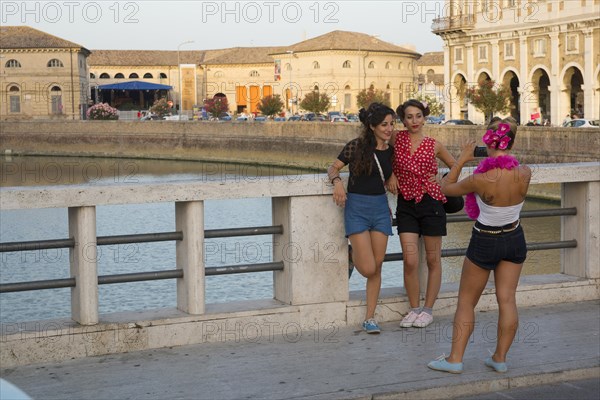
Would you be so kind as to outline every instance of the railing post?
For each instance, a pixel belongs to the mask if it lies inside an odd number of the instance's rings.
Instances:
[[[315,195],[311,196],[272,198],[273,225],[283,225],[283,235],[274,235],[273,254],[273,261],[284,261],[284,270],[274,272],[274,295],[275,299],[291,305],[309,304],[345,301],[349,299],[347,240],[344,235],[343,210],[336,206],[331,199],[331,195]]]
[[[175,202],[176,230],[183,232],[183,239],[176,242],[176,267],[183,270],[183,278],[177,279],[177,309],[190,314],[203,314],[205,310],[205,281],[204,248],[204,203],[200,201],[192,201],[188,202]]]
[[[69,228],[69,234],[75,241],[74,247],[70,249],[70,275],[76,279],[76,286],[71,289],[71,313],[72,319],[82,325],[93,325],[98,323],[98,294],[97,261],[96,222],[96,209],[92,206],[74,207],[68,208]]]
[[[561,218],[561,240],[577,240],[577,248],[561,249],[561,273],[586,278],[600,278],[600,248],[600,181],[563,183],[561,192],[562,202],[562,207],[577,207],[577,216],[567,216]]]

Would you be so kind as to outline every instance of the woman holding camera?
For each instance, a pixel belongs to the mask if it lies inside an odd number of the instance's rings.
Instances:
[[[516,303],[516,289],[527,252],[524,233],[520,224],[519,215],[525,200],[531,177],[531,168],[521,165],[510,153],[516,136],[517,126],[510,119],[491,123],[482,139],[487,147],[488,157],[480,162],[473,174],[457,183],[461,170],[466,163],[474,159],[475,143],[466,143],[457,162],[451,169],[447,177],[442,180],[442,193],[452,196],[467,195],[465,209],[471,219],[476,219],[463,265],[458,297],[458,303],[454,319],[451,352],[447,358],[442,357],[427,364],[430,369],[453,373],[461,373],[463,369],[463,357],[470,337],[474,329],[475,317],[474,310],[487,283],[491,270],[494,274],[497,300],[499,309],[496,350],[485,361],[485,365],[500,373],[507,371],[506,357],[518,328],[518,313]]]

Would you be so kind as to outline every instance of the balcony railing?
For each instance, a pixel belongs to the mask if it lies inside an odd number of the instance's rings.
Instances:
[[[458,15],[434,19],[432,25],[432,31],[436,34],[453,32],[454,31],[465,31],[473,29],[475,25],[475,18],[474,14],[466,14],[464,15]]]

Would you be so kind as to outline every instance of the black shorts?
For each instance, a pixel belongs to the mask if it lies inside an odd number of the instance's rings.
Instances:
[[[396,213],[398,233],[416,233],[423,236],[447,236],[446,223],[446,213],[443,207],[443,203],[432,198],[426,193],[418,204],[413,200],[405,200],[400,193],[398,199]]]
[[[525,236],[522,227],[519,225],[514,231],[495,234],[479,232],[474,227],[466,255],[468,259],[481,268],[489,270],[494,270],[501,261],[508,261],[517,264],[521,264],[526,260],[527,250]],[[499,228],[489,227],[476,223],[476,226],[482,229],[494,231]]]

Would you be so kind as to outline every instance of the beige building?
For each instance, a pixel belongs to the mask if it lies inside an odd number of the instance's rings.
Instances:
[[[157,98],[166,97],[173,102],[175,109],[181,102],[183,111],[189,114],[206,99],[218,95],[226,95],[232,113],[256,112],[259,101],[268,95],[280,95],[285,104],[287,114],[301,112],[299,104],[305,95],[313,90],[324,91],[332,98],[330,110],[357,112],[356,97],[360,91],[370,88],[386,91],[394,108],[418,88],[420,54],[413,50],[382,41],[373,36],[355,32],[335,31],[288,46],[240,48],[198,51],[182,50],[183,42],[179,51],[116,50],[95,50],[91,52],[81,46],[28,27],[2,27],[1,95],[0,118],[43,118],[54,117],[83,118],[88,105],[95,102],[108,102],[121,110],[147,110]],[[103,88],[104,85],[133,83],[140,80],[145,86],[166,85],[171,89],[130,90],[126,88]],[[424,64],[440,69],[443,65],[439,58],[436,66],[430,65],[434,57]]]
[[[0,119],[13,118],[57,118],[80,119],[86,109],[89,99],[89,87],[87,61],[90,51],[82,46],[28,27],[0,27]]]
[[[540,111],[543,119],[547,119],[554,125],[559,125],[567,114],[577,113],[590,119],[600,119],[600,0],[446,0],[443,17],[434,21],[432,31],[444,39],[445,110],[447,118],[466,118],[482,123],[485,117],[464,100],[464,89],[488,78],[511,88],[512,115],[524,124],[531,120],[532,115]]]

